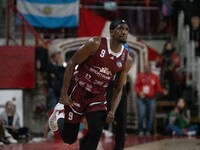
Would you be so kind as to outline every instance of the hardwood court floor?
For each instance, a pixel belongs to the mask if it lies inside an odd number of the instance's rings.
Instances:
[[[0,150],[78,150],[79,148],[79,143],[78,141],[75,143],[71,145],[67,145],[62,142],[63,141],[57,140],[53,140],[55,141],[46,141],[36,142],[22,143],[6,145],[0,146]],[[136,145],[140,145],[145,143],[149,143],[160,140],[164,139],[175,138],[177,137],[165,136],[159,136],[161,135],[153,136],[140,136],[132,134],[127,134],[126,139],[125,146],[126,148],[131,147]],[[106,137],[102,136],[98,146],[98,149],[96,150],[113,150],[114,144],[114,138],[112,137]],[[199,137],[192,137],[192,139],[200,139]],[[182,137],[187,139],[189,137]],[[191,140],[191,137],[190,138]]]

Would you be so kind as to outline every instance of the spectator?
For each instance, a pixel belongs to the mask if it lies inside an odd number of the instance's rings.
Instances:
[[[10,135],[6,129],[5,129],[3,125],[3,121],[1,117],[0,118],[0,145],[16,143],[18,142],[14,139],[13,139],[12,135]]]
[[[177,135],[181,136],[182,135],[186,135],[191,136],[196,134],[198,129],[198,126],[196,125],[190,125],[190,121],[191,117],[190,115],[190,111],[187,107],[184,99],[183,98],[179,98],[181,99],[178,99],[176,106],[169,114],[169,124],[167,126],[167,131],[171,132],[173,135]]]
[[[7,129],[9,133],[13,136],[14,139],[18,140],[19,138],[20,137],[24,137],[24,135],[27,140],[28,136],[28,128],[24,127],[21,127],[20,124],[20,120],[19,116],[16,111],[15,106],[12,101],[7,101],[5,105],[5,109],[0,115],[3,121],[5,129]]]
[[[167,91],[162,88],[160,84],[158,76],[152,73],[151,70],[150,65],[149,63],[145,63],[144,66],[144,73],[140,73],[137,78],[135,86],[135,88],[137,96],[137,100],[138,116],[138,125],[139,135],[143,135],[144,133],[144,120],[146,117],[146,135],[150,135],[151,134],[153,121],[156,103],[155,102],[156,94],[159,93],[167,94]]]
[[[37,47],[35,47],[35,57],[36,65],[36,69],[42,72],[46,72],[48,60],[48,49],[45,48],[44,45],[41,44]]]
[[[161,84],[164,88],[168,90],[168,92],[169,92],[167,97],[165,97],[165,99],[170,100],[174,100],[178,99],[179,96],[180,98],[181,92],[180,94],[179,84],[176,82],[178,81],[177,76],[177,69],[180,65],[180,59],[176,52],[175,51],[175,47],[174,49],[173,44],[171,41],[167,41],[164,46],[163,50],[162,55],[158,57],[157,61],[156,66],[161,68],[160,78],[161,80]]]
[[[60,96],[61,87],[62,87],[63,78],[65,70],[65,66],[64,68],[63,63],[64,62],[62,58],[61,53],[60,51],[56,51],[51,54],[51,60],[49,64],[48,65],[47,72],[48,90],[48,109],[50,110],[54,108],[58,101]]]
[[[200,54],[200,18],[197,16],[195,16],[191,18],[191,22],[190,33],[190,40],[193,40],[195,43],[195,56],[198,56],[199,58]]]
[[[47,68],[47,72],[48,90],[48,99],[47,103],[48,111],[48,117],[52,114],[53,110],[53,109],[57,103],[59,99],[60,95],[61,88],[62,86],[63,78],[65,70],[65,68],[63,65],[64,62],[61,55],[61,52],[56,50],[50,54],[50,61]],[[49,129],[48,124],[48,119],[44,127],[44,138],[47,138],[48,136]],[[57,133],[54,133],[54,135],[57,135]]]

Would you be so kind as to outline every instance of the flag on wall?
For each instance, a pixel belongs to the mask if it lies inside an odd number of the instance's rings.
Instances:
[[[77,27],[79,23],[79,0],[17,0],[17,7],[19,11],[23,14],[26,19],[31,25],[35,27],[52,28],[58,28],[67,27],[65,28],[73,27]]]

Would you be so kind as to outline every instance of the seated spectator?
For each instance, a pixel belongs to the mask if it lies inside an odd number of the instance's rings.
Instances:
[[[4,127],[13,137],[13,138],[17,140],[21,137],[25,137],[27,140],[28,136],[28,128],[24,127],[21,127],[20,124],[20,120],[19,116],[16,111],[15,106],[12,101],[7,101],[5,105],[5,109],[0,115],[3,121]]]
[[[198,16],[194,16],[194,18],[193,16],[191,20],[190,35],[190,40],[193,40],[195,43],[195,56],[198,56],[199,58],[200,54],[200,18]]]
[[[180,136],[184,135],[193,136],[191,135],[196,135],[198,128],[198,126],[196,125],[191,125],[190,122],[191,117],[190,114],[190,110],[187,108],[185,100],[183,98],[179,98],[181,99],[178,99],[177,103],[174,109],[169,114],[169,124],[167,126],[167,132],[168,130],[171,134]]]
[[[12,135],[10,135],[6,129],[5,129],[3,125],[3,121],[1,117],[0,118],[0,145],[16,143],[18,142],[14,139],[13,139]]]

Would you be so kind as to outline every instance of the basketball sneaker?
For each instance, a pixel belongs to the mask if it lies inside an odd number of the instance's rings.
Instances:
[[[55,107],[53,112],[49,118],[49,122],[48,120],[50,130],[53,131],[53,132],[58,130],[57,119],[57,117],[61,111],[63,115],[64,113],[63,114],[64,110],[64,105],[60,103],[57,103]],[[63,117],[64,119],[64,114]]]

